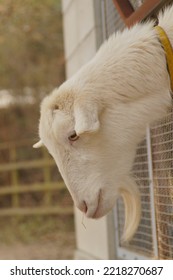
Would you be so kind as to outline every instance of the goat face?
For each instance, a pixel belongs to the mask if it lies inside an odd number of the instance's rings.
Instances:
[[[115,110],[111,107],[111,103],[105,107],[104,102],[96,100],[87,96],[78,97],[63,85],[59,90],[55,90],[51,95],[45,98],[41,106],[41,115],[39,129],[40,139],[47,148],[55,160],[61,174],[72,196],[76,206],[82,211],[85,212],[87,217],[98,218],[106,214],[113,206],[119,194],[119,187],[125,181],[134,157],[135,148],[133,139],[130,141],[126,131],[120,123],[111,119],[116,117],[112,115],[113,110],[115,116]],[[120,107],[117,113],[120,113],[121,109]],[[127,121],[128,115],[125,121]]]

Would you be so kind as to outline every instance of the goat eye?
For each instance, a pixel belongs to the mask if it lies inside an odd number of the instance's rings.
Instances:
[[[59,110],[59,106],[57,105],[55,105],[54,108],[54,110]]]
[[[70,141],[75,141],[79,139],[79,137],[74,130],[72,133],[68,138]]]

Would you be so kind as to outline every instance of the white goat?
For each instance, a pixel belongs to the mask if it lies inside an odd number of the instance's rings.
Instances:
[[[93,59],[87,64],[81,68],[79,72],[44,99],[41,105],[41,114],[39,128],[40,141],[34,147],[38,147],[44,144],[52,155],[69,190],[76,206],[90,218],[98,218],[103,216],[111,210],[119,196],[123,197],[125,208],[125,217],[124,240],[129,240],[137,229],[140,219],[141,207],[139,191],[134,179],[130,176],[137,145],[145,134],[146,126],[152,122],[161,118],[171,105],[170,80],[164,51],[151,21],[144,24],[138,24],[130,29],[126,29],[121,33],[113,34],[101,47]],[[173,6],[159,16],[159,24],[166,32],[173,45]]]

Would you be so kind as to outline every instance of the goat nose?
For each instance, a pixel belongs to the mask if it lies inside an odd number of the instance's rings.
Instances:
[[[81,201],[83,202],[81,203],[77,206],[82,212],[86,213],[88,209],[87,205],[85,201]]]

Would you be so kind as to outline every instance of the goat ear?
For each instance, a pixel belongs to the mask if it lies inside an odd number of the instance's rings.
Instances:
[[[96,102],[89,102],[85,101],[87,102],[77,102],[74,106],[75,127],[75,131],[77,135],[79,135],[86,132],[95,132],[99,130],[100,124],[98,117],[98,108],[97,104],[94,103]]]
[[[42,141],[41,140],[39,141],[33,145],[33,148],[39,148],[43,146],[44,146]]]

